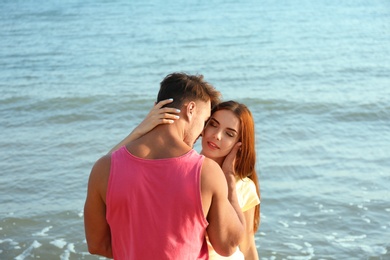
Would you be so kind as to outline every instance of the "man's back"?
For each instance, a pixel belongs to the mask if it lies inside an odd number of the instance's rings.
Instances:
[[[113,252],[116,259],[207,259],[208,253],[204,237],[207,223],[203,213],[200,190],[200,175],[203,157],[193,150],[179,157],[154,160],[140,158],[133,155],[124,147],[111,155],[111,170],[107,192],[107,218],[111,231]]]

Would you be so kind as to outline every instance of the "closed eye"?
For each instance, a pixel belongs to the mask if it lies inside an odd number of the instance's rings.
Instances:
[[[235,133],[233,132],[228,131],[228,132],[225,133],[230,137],[235,137]]]
[[[208,124],[209,126],[216,127],[219,125],[218,121],[217,121],[213,118],[211,119],[210,120]]]

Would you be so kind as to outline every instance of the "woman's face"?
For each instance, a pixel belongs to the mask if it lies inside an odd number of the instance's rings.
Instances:
[[[219,110],[212,115],[208,123],[204,129],[202,136],[202,154],[209,158],[214,160],[219,163],[222,163],[223,160],[237,142],[239,140],[240,122],[237,116],[232,112],[228,110]]]

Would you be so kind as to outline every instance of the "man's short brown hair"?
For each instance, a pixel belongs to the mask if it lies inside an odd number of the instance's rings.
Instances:
[[[185,101],[191,100],[193,101],[200,100],[205,102],[210,101],[212,109],[216,104],[220,103],[221,93],[214,88],[211,84],[207,82],[203,79],[203,75],[190,75],[183,73],[173,73],[166,76],[160,84],[160,90],[157,97],[157,102],[167,99],[172,98],[173,102],[168,104],[167,106],[176,108],[180,109]]]

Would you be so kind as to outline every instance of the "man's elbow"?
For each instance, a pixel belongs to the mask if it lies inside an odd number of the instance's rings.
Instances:
[[[214,250],[220,255],[226,257],[228,257],[235,253],[237,249],[238,245],[238,243],[226,243],[222,246],[217,248],[214,247]]]
[[[90,244],[89,242],[88,246],[88,250],[90,254],[96,255],[103,256],[107,258],[113,258],[111,247],[103,246],[95,244]]]
[[[237,251],[237,248],[242,241],[244,237],[244,229],[243,229],[235,235],[230,236],[228,241],[219,247],[218,249],[214,248],[219,255],[227,257],[232,255],[233,254]]]

